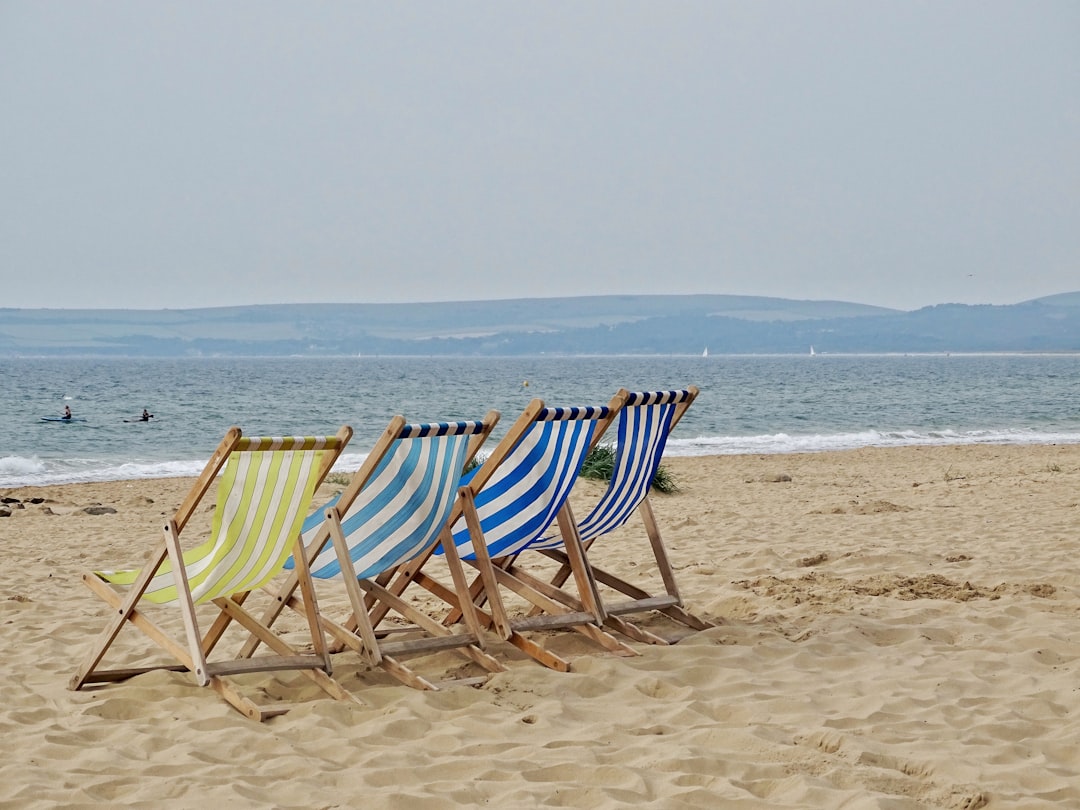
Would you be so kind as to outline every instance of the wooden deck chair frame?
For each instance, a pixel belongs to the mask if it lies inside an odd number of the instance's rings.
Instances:
[[[232,473],[244,453],[262,453],[261,475],[276,479],[269,467],[297,457],[290,451],[313,451],[284,509],[260,533],[257,518],[243,518],[234,539],[258,537],[253,547],[240,550],[233,540],[214,538],[192,550],[233,551],[232,559],[251,560],[271,542],[290,544],[294,550],[301,548],[299,532],[291,533],[290,521],[298,526],[309,508],[314,489],[325,478],[353,433],[347,425],[330,437],[244,437],[237,426],[228,431],[172,518],[164,526],[163,536],[125,590],[116,588],[102,572],[86,572],[81,580],[113,609],[113,617],[95,642],[68,686],[75,691],[91,684],[115,682],[153,670],[191,671],[199,685],[210,686],[242,714],[259,721],[289,711],[290,705],[259,706],[244,694],[229,676],[255,672],[298,670],[335,699],[359,702],[331,678],[331,660],[318,618],[318,607],[308,571],[300,570],[300,585],[306,596],[306,613],[314,653],[301,653],[279,637],[241,606],[253,589],[231,590],[230,582],[247,582],[233,574],[219,576],[223,566],[210,566],[207,599],[219,609],[204,635],[200,629],[192,586],[180,539],[186,525],[221,472]],[[99,666],[119,633],[129,624],[137,628],[180,663],[121,669],[104,669]],[[162,580],[157,575],[163,564],[171,566],[172,574],[166,578],[175,595],[156,599],[177,604],[183,617],[186,645],[163,630],[140,604]],[[258,638],[274,653],[254,659],[210,661],[209,656],[233,621]],[[250,484],[243,491],[229,487],[223,474],[219,483],[215,521],[229,495],[245,500],[264,491],[252,477],[237,479]],[[272,561],[261,568],[263,578],[275,575]],[[274,489],[268,497],[281,501],[282,489]]]
[[[348,616],[338,622],[321,613],[322,625],[334,641],[332,651],[352,650],[413,688],[435,690],[448,683],[477,683],[487,676],[434,683],[404,663],[405,657],[453,649],[491,673],[506,669],[484,650],[483,626],[474,611],[466,615],[467,630],[456,633],[384,587],[401,561],[385,541],[374,540],[390,521],[404,522],[403,512],[411,510],[414,523],[419,518],[426,528],[407,536],[405,554],[427,554],[441,540],[449,538],[449,523],[444,516],[436,526],[435,516],[449,510],[457,496],[457,483],[466,465],[472,461],[498,421],[500,412],[492,410],[480,421],[408,425],[401,415],[393,418],[347,486],[322,513],[324,520],[313,527],[306,537],[305,556],[317,580],[333,577],[342,580],[352,609]],[[404,460],[418,441],[445,442],[451,437],[468,440],[455,471],[440,469],[438,474],[424,474],[424,468],[408,468],[405,463],[392,464],[395,452]],[[285,606],[302,611],[304,598],[296,595],[298,580],[294,574],[284,582],[262,620],[269,627]],[[399,633],[376,632],[368,613],[380,605],[380,620],[391,610],[410,623],[394,629],[415,636],[398,642],[391,638]],[[389,510],[378,510],[371,507],[389,493],[383,488],[396,487]],[[459,560],[447,560],[454,578],[466,579]],[[252,655],[260,639],[250,638],[240,655]],[[350,535],[342,524],[350,521],[354,527]],[[452,490],[444,488],[452,472]],[[422,489],[435,485],[437,492]],[[447,462],[439,455],[440,468]],[[351,518],[354,507],[359,513]],[[402,542],[399,534],[393,542]]]
[[[608,488],[595,507],[578,526],[594,579],[625,597],[619,601],[603,600],[607,626],[635,640],[655,644],[667,644],[667,640],[626,621],[623,616],[655,610],[694,630],[713,628],[712,623],[686,610],[677,586],[673,568],[650,502],[649,493],[652,476],[659,463],[668,437],[699,394],[698,387],[690,386],[684,390],[645,392],[620,391],[624,401],[619,416],[619,445],[616,449],[617,462]],[[635,511],[642,517],[656,566],[664,586],[664,593],[654,595],[598,566],[592,549],[598,539],[625,524]],[[649,429],[660,429],[651,444],[643,447],[629,425],[633,409],[670,406],[669,424],[647,425]],[[563,549],[538,546],[536,550],[563,564],[549,584],[557,588],[561,587],[572,573],[571,562]],[[516,570],[516,558],[511,564],[511,570]]]
[[[449,587],[423,570],[433,551],[401,567],[386,590],[400,597],[412,583],[421,586],[447,603],[451,609],[443,623],[451,624],[474,611],[489,629],[544,665],[560,671],[569,671],[570,663],[525,634],[530,631],[570,628],[584,635],[616,655],[638,655],[635,650],[600,628],[605,619],[576,529],[573,513],[566,497],[579,472],[584,451],[576,461],[558,470],[565,484],[557,499],[535,505],[554,512],[532,531],[543,533],[554,521],[563,535],[579,596],[571,600],[563,588],[554,599],[556,589],[539,579],[517,576],[500,566],[501,558],[491,558],[504,552],[489,549],[477,503],[488,483],[499,482],[504,465],[513,475],[515,460],[510,457],[539,426],[546,422],[593,421],[593,438],[604,433],[621,404],[618,394],[609,405],[580,408],[548,408],[541,399],[534,399],[471,478],[461,488],[449,525],[457,528],[455,543],[452,536],[441,543],[452,571],[464,546],[468,563],[480,573],[470,588],[455,575],[453,587]],[[501,587],[515,593],[543,614],[539,616],[511,618],[502,599]],[[379,605],[370,614],[376,626],[383,615]]]

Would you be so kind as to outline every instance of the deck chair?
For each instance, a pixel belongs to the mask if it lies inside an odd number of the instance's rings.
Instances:
[[[451,608],[443,623],[451,624],[475,611],[487,627],[541,663],[566,672],[570,663],[524,634],[529,631],[571,627],[617,655],[638,655],[635,650],[600,628],[605,618],[583,555],[568,497],[590,447],[609,425],[621,404],[618,396],[607,406],[552,408],[535,398],[483,463],[464,480],[452,517],[451,543],[445,538],[437,549],[401,567],[387,590],[398,596],[414,582],[444,600]],[[554,523],[563,536],[579,596],[568,603],[551,598],[549,584],[529,576],[518,577],[499,566],[501,558],[515,555],[543,536]],[[444,553],[453,568],[452,558],[459,556],[480,572],[471,589],[456,579],[450,588],[423,569],[430,555]],[[504,587],[541,611],[541,616],[511,618],[502,596]],[[372,617],[379,620],[378,607]]]
[[[313,649],[311,653],[300,652],[278,637],[242,606],[248,595],[279,574],[290,553],[300,547],[300,529],[315,492],[353,433],[346,425],[333,437],[244,438],[239,428],[230,428],[173,517],[164,526],[164,536],[140,570],[87,572],[82,581],[113,609],[113,615],[68,685],[76,691],[89,684],[118,681],[155,669],[190,670],[199,685],[212,687],[230,704],[251,719],[262,720],[289,710],[283,705],[260,706],[243,694],[231,676],[262,671],[299,670],[335,699],[359,702],[332,679],[329,653],[319,622],[314,591],[306,567],[300,573]],[[121,669],[102,669],[99,665],[122,630],[129,625],[136,627],[171,655],[178,664]],[[259,638],[274,654],[248,660],[211,661],[207,659],[233,621]],[[184,529],[216,479],[218,483],[209,539],[184,551],[181,546]],[[177,640],[152,617],[154,604],[179,609],[187,644]],[[201,632],[196,606],[210,603],[218,609],[205,634]]]
[[[454,649],[492,673],[505,670],[497,660],[483,651],[482,626],[474,613],[467,614],[467,631],[456,633],[383,587],[396,568],[432,548],[442,539],[449,539],[449,520],[463,471],[498,422],[499,412],[491,411],[482,420],[427,424],[407,424],[402,416],[395,416],[344,490],[304,524],[303,537],[311,575],[318,580],[343,580],[352,612],[342,621],[336,621],[321,613],[323,625],[340,650],[350,648],[411,687],[434,690],[440,687],[402,662],[403,657]],[[302,598],[295,595],[298,580],[295,574],[285,581],[262,620],[268,627],[286,605],[302,611]],[[376,602],[386,607],[409,624],[377,635],[368,614]],[[466,581],[460,562],[450,561],[452,575]],[[252,655],[259,640],[253,636],[240,654]],[[455,679],[472,683],[487,678]]]
[[[595,506],[577,526],[592,574],[598,583],[612,589],[621,596],[621,601],[603,600],[607,626],[639,641],[650,643],[668,643],[664,639],[623,620],[622,616],[655,610],[695,630],[706,629],[714,625],[685,609],[675,581],[674,572],[649,500],[649,491],[663,454],[668,436],[698,395],[698,388],[691,386],[684,390],[633,393],[623,390],[624,402],[619,412],[614,467],[607,489]],[[636,511],[642,517],[656,566],[664,586],[664,594],[655,595],[597,566],[593,545],[597,539],[623,526]],[[560,588],[570,576],[572,568],[560,536],[553,535],[530,546],[563,564],[550,583]]]

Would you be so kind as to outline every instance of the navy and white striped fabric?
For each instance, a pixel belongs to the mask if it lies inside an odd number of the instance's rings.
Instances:
[[[543,536],[567,498],[586,456],[598,421],[609,417],[609,409],[605,406],[576,408],[545,408],[476,496],[475,501],[488,552],[493,559],[518,552]],[[454,540],[462,557],[470,560],[476,556],[463,517],[453,527]]]
[[[613,474],[607,490],[594,508],[579,524],[581,539],[586,541],[612,531],[625,523],[648,494],[654,476],[661,460],[677,406],[691,396],[687,390],[657,392],[640,392],[630,394],[620,411],[618,427],[618,440]],[[533,544],[532,548],[552,548],[562,545],[562,537],[555,535]]]
[[[342,524],[357,578],[368,578],[409,561],[435,543],[452,510],[471,437],[485,429],[482,421],[406,425],[343,517]],[[341,575],[341,569],[332,543],[328,542],[321,553],[311,561],[312,576],[325,579]],[[324,510],[338,502],[336,498],[308,518],[302,530],[306,546],[322,526]],[[290,557],[288,568],[294,564]]]
[[[439,436],[460,435],[471,436],[483,431],[484,425],[482,421],[471,420],[467,421],[410,424],[403,426],[399,434],[399,438],[423,438],[431,436]]]

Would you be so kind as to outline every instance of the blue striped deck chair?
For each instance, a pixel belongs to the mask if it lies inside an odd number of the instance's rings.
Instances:
[[[435,552],[460,557],[480,572],[471,589],[455,579],[454,589],[443,586],[422,570],[426,559],[404,566],[390,589],[399,594],[413,581],[445,600],[452,608],[444,623],[453,623],[462,615],[475,610],[496,634],[547,666],[566,671],[570,663],[523,634],[527,631],[570,627],[618,655],[637,655],[636,651],[601,629],[603,619],[583,557],[568,497],[590,447],[611,422],[618,408],[618,400],[609,405],[572,408],[546,407],[542,400],[534,399],[485,461],[462,483],[458,508],[452,516],[452,543],[444,541]],[[543,537],[554,523],[566,535],[565,544],[571,555],[573,572],[580,595],[569,606],[548,597],[541,581],[516,578],[498,565],[499,559],[515,555]],[[502,588],[515,594],[544,615],[511,619],[502,596]],[[485,602],[490,605],[490,612],[481,610]]]
[[[358,702],[332,678],[330,653],[321,627],[313,587],[306,566],[298,578],[307,598],[306,613],[314,651],[303,654],[281,639],[243,607],[246,597],[282,573],[287,557],[301,547],[300,529],[316,490],[351,437],[351,428],[344,426],[333,436],[305,437],[243,437],[239,428],[231,427],[173,517],[165,525],[163,539],[141,569],[84,573],[83,582],[113,609],[113,616],[68,684],[75,691],[89,684],[119,681],[155,669],[190,670],[199,685],[212,687],[231,705],[250,718],[260,720],[289,711],[287,704],[258,705],[245,695],[231,677],[254,672],[300,670],[335,699]],[[129,624],[138,628],[172,656],[178,664],[102,670],[99,665],[121,630]],[[273,653],[256,659],[215,661],[207,660],[229,626],[234,622],[249,634],[259,637]],[[181,545],[184,528],[216,480],[216,501],[207,540],[186,550]],[[175,639],[155,621],[153,605],[180,609],[187,645]],[[215,617],[204,634],[200,629],[198,607],[216,607]]]
[[[331,580],[343,584],[352,611],[342,622],[322,614],[323,625],[339,652],[347,648],[358,652],[373,666],[378,666],[413,688],[435,690],[440,686],[405,665],[400,658],[452,649],[492,672],[504,671],[502,664],[483,651],[482,625],[475,613],[467,618],[467,632],[454,632],[383,586],[397,568],[430,550],[448,536],[449,521],[464,468],[475,455],[498,421],[499,413],[491,410],[482,420],[410,424],[401,416],[395,416],[344,490],[305,522],[302,532],[309,568],[316,581]],[[275,609],[263,617],[264,624],[271,624],[282,606],[298,607],[294,579],[289,578],[276,596]],[[392,613],[408,623],[377,634],[375,626]],[[483,678],[454,678],[443,683],[474,682]],[[241,654],[254,652],[254,638]],[[378,622],[372,623],[370,613],[378,609]],[[456,576],[465,577],[459,561]]]
[[[578,526],[592,574],[598,583],[616,591],[620,601],[603,600],[607,626],[636,640],[651,643],[668,643],[664,639],[623,620],[620,616],[656,610],[693,629],[708,629],[713,624],[685,610],[675,580],[674,572],[649,500],[651,484],[658,468],[670,433],[697,397],[699,390],[691,386],[683,390],[646,392],[623,392],[624,402],[619,412],[613,474],[603,495]],[[597,566],[593,546],[597,539],[623,526],[636,511],[642,518],[665,593],[655,595]],[[571,566],[559,536],[552,536],[538,542],[532,547],[563,563],[551,584],[559,588],[571,574]]]

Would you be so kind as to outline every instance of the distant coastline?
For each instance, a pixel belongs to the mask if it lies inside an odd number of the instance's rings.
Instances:
[[[34,309],[0,309],[0,357],[254,357],[537,356],[700,356],[705,344],[711,357],[726,355],[813,354],[1067,353],[1080,351],[1080,291],[1002,306],[942,304],[908,312],[840,301],[809,301],[729,295],[612,296],[398,304],[284,304],[180,310]]]

